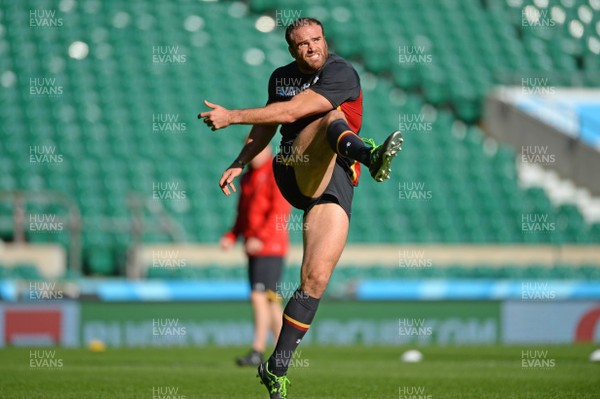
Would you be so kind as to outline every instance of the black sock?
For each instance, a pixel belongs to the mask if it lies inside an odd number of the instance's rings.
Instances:
[[[299,288],[289,301],[284,311],[282,329],[274,351],[268,361],[268,369],[276,375],[281,376],[286,374],[293,353],[303,337],[308,330],[316,313],[320,299],[311,297]]]
[[[370,153],[371,147],[365,145],[362,139],[354,132],[350,128],[344,119],[337,119],[328,126],[327,133],[327,138],[331,148],[336,154],[355,160],[367,166],[370,166]]]

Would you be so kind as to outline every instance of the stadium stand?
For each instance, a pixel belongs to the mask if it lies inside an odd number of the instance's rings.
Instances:
[[[82,256],[85,274],[123,275],[122,266],[138,232],[140,242],[187,241],[214,244],[230,223],[235,203],[222,197],[216,182],[222,170],[238,152],[246,127],[232,127],[227,132],[211,133],[195,120],[205,98],[228,107],[252,107],[266,102],[266,83],[272,69],[290,61],[280,29],[264,32],[257,19],[262,13],[272,15],[275,9],[297,9],[323,19],[332,50],[354,61],[364,83],[364,135],[381,139],[389,131],[424,115],[417,128],[405,130],[406,146],[395,167],[396,176],[383,187],[364,177],[356,194],[349,243],[463,243],[588,244],[600,242],[600,223],[586,223],[576,207],[569,205],[554,206],[542,189],[519,187],[514,150],[503,144],[490,145],[479,125],[483,98],[494,85],[508,83],[522,71],[554,73],[556,85],[599,85],[600,12],[585,1],[549,2],[555,26],[544,30],[527,28],[521,9],[534,1],[503,0],[499,1],[459,0],[419,1],[253,0],[248,7],[238,2],[183,3],[142,1],[128,2],[79,1],[77,8],[61,11],[70,17],[60,28],[37,30],[21,23],[22,16],[49,3],[31,0],[4,3],[0,24],[0,191],[62,192],[74,200],[82,214]],[[482,278],[525,277],[600,278],[597,267],[558,265],[551,269],[533,265],[490,268],[483,264],[468,272]],[[242,278],[243,268],[224,269],[216,267],[150,271],[150,278]],[[374,267],[369,270],[348,267],[338,279],[346,281],[363,275],[404,278],[417,271]],[[553,234],[522,231],[523,214],[544,214],[557,226]],[[0,239],[13,241],[14,221],[12,217],[14,201],[1,201]],[[69,244],[68,234],[27,232],[27,241]],[[457,278],[466,272],[458,265],[444,269],[421,269],[421,276]],[[26,214],[62,214],[64,210],[54,204],[27,204]],[[89,44],[89,55],[81,60],[68,56],[75,40]],[[0,266],[0,275],[37,276],[29,265],[7,271]],[[423,62],[399,62],[399,55],[424,55]],[[48,162],[33,162],[31,155],[61,155]],[[54,90],[54,94],[37,94],[31,89],[40,85]],[[407,191],[427,196],[426,201],[402,197]],[[162,194],[177,195],[172,201],[161,201]],[[225,16],[237,18],[236,23],[224,25]],[[144,223],[139,232],[132,220]],[[286,273],[299,273],[292,267]]]

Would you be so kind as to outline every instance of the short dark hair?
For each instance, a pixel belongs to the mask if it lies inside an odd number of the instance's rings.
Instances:
[[[322,23],[318,20],[314,18],[305,17],[299,18],[295,20],[287,26],[285,34],[285,39],[289,46],[292,46],[291,35],[297,28],[304,26],[315,24],[321,27],[324,37],[324,29]]]

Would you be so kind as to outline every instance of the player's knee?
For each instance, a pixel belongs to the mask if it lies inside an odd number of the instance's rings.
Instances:
[[[345,116],[343,112],[341,110],[335,109],[330,111],[323,117],[323,121],[325,125],[329,125],[331,123],[336,120],[341,119],[345,120]]]
[[[323,123],[323,129],[325,130],[328,143],[332,151],[335,153],[337,152],[337,144],[340,133],[348,128],[347,121],[346,123],[345,117],[342,111],[336,109],[329,112],[324,116]]]
[[[330,277],[330,275],[326,273],[313,272],[309,272],[305,277],[302,283],[303,288],[308,294],[312,296],[316,296],[320,297],[325,290],[328,284]]]

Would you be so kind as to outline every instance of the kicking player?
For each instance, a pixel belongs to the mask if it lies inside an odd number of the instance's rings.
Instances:
[[[236,359],[238,366],[258,366],[263,360],[269,330],[273,332],[274,342],[277,342],[282,323],[281,297],[277,293],[285,256],[289,246],[289,235],[283,224],[290,212],[290,206],[279,191],[274,178],[272,163],[273,157],[270,146],[266,146],[259,154],[250,161],[248,170],[241,178],[241,190],[235,223],[232,229],[222,236],[220,243],[223,250],[230,250],[240,236],[244,237],[244,247],[248,260],[248,270],[251,288],[250,298],[254,317],[254,339],[251,351],[245,356]]]
[[[290,299],[284,310],[282,329],[274,351],[268,360],[258,367],[258,375],[267,388],[271,399],[286,399],[289,381],[286,375],[288,366],[293,353],[310,327],[322,296],[345,245],[348,232],[354,187],[358,182],[361,163],[369,168],[371,176],[378,182],[389,178],[391,161],[401,149],[403,139],[399,131],[393,132],[381,146],[375,146],[372,140],[362,140],[358,135],[362,120],[362,93],[358,74],[349,62],[329,52],[322,25],[317,19],[301,18],[289,25],[285,33],[289,51],[295,61],[275,70],[269,80],[267,105],[259,108],[231,110],[205,100],[205,105],[212,109],[197,115],[214,131],[234,124],[253,125],[249,136],[237,159],[224,172],[218,184],[226,196],[236,190],[233,180],[240,175],[244,166],[270,142],[280,124],[282,136],[279,155],[275,157],[273,166],[276,180],[282,194],[294,207],[304,210],[303,255],[300,287]]]

